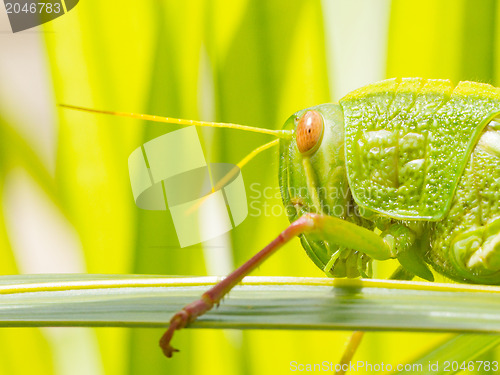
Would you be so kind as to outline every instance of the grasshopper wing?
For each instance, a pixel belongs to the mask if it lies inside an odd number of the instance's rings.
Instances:
[[[385,80],[363,87],[349,94],[340,101],[344,112],[346,145],[345,149],[348,179],[354,199],[359,206],[398,219],[439,221],[447,214],[457,185],[472,151],[486,124],[500,112],[500,90],[490,85],[471,82],[461,82],[454,88],[449,80],[428,80],[419,78]]]

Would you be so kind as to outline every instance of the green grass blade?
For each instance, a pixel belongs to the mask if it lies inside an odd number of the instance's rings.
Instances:
[[[461,30],[462,34],[462,47],[461,58],[459,59],[462,69],[460,79],[471,80],[493,84],[494,80],[495,63],[494,59],[495,49],[495,28],[497,27],[496,10],[498,1],[492,0],[488,0],[480,2],[471,0],[467,0],[464,5],[464,13],[463,22]]]
[[[484,370],[484,363],[475,362],[479,357],[500,344],[500,336],[496,335],[481,335],[471,334],[469,335],[459,335],[438,346],[417,360],[407,366],[409,371],[401,371],[396,374],[404,374],[415,373],[439,375],[440,374],[453,374],[463,371],[460,368],[463,363],[466,368],[471,361],[475,370]]]
[[[0,118],[0,144],[2,148],[2,154],[0,157],[0,174],[2,179],[9,169],[17,166],[21,166],[25,169],[44,191],[47,195],[57,206],[63,214],[66,214],[58,197],[56,185],[54,179],[34,149],[30,145],[28,141],[13,127]]]
[[[154,2],[154,15],[150,21],[155,27],[152,64],[145,74],[148,80],[147,105],[145,112],[166,116],[199,119],[197,111],[197,90],[203,21],[201,17],[202,1],[196,0],[185,2]],[[134,211],[135,221],[135,231],[132,272],[140,274],[205,275],[205,270],[201,246],[192,246],[187,252],[180,248],[172,217],[170,211],[157,211],[143,210],[136,207]],[[150,348],[148,343],[155,342],[162,330],[144,330],[136,329],[130,331],[127,351],[129,367],[127,374],[143,374],[146,368],[149,375],[187,373],[198,373],[193,368],[196,358],[195,350],[190,349],[196,344],[196,338],[190,333],[180,338],[179,346],[184,346],[186,355],[182,360],[166,364],[163,358]],[[141,121],[140,125],[143,131],[142,137],[137,146],[171,131],[182,128],[182,126],[153,124]],[[184,151],[188,152],[197,146],[193,144],[183,144]],[[218,346],[218,342],[212,340],[211,345]]]
[[[247,277],[242,284],[235,288],[218,308],[201,317],[193,324],[192,328],[220,328],[319,329],[406,330],[410,331],[500,333],[500,297],[500,288],[495,287],[370,280],[352,280],[317,278],[265,277]],[[218,280],[214,277],[168,278],[158,276],[104,275],[35,275],[31,276],[12,276],[0,278],[0,326],[82,326],[159,327],[164,326],[172,314],[199,296]]]
[[[0,365],[0,374],[18,375],[36,372],[41,375],[54,374],[54,363],[51,353],[50,342],[40,329],[12,329],[0,331],[0,346],[2,350],[2,358]],[[54,203],[59,204],[52,177],[36,153],[25,139],[19,134],[15,128],[0,118],[0,195],[4,197],[4,178],[12,168],[20,166],[26,170],[53,201]],[[4,213],[0,212],[0,270],[0,274],[12,274],[18,272],[15,256],[9,237],[6,220]],[[25,351],[30,353],[30,361],[26,361],[23,352],[17,349],[21,344]]]

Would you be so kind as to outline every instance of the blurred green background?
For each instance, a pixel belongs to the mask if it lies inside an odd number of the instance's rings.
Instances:
[[[0,186],[2,197],[0,221],[0,274],[62,272],[162,274],[169,275],[223,275],[255,253],[288,224],[279,208],[277,147],[264,152],[242,170],[249,198],[249,218],[225,237],[180,250],[171,218],[167,212],[143,211],[135,207],[129,183],[127,160],[130,153],[144,142],[172,130],[174,126],[60,110],[55,104],[62,103],[105,109],[196,119],[224,121],[278,129],[295,110],[339,99],[349,91],[368,83],[393,76],[473,80],[500,85],[499,5],[495,0],[410,1],[368,0],[343,1],[255,0],[114,1],[82,0],[75,9],[45,26],[12,35],[5,12],[0,9]],[[171,360],[165,360],[156,344],[163,330],[103,328],[94,329],[72,328],[0,329],[0,374],[289,374],[291,361],[302,363],[337,362],[349,332],[185,330],[176,336],[174,345],[183,351]],[[414,333],[368,333],[355,359],[376,363],[407,363],[450,335]],[[221,129],[198,129],[208,161],[236,163],[254,148],[272,139],[268,136]],[[260,268],[255,275],[324,276],[305,255],[297,239]],[[274,197],[256,197],[270,186]],[[268,215],[256,213],[266,205],[275,211]]]

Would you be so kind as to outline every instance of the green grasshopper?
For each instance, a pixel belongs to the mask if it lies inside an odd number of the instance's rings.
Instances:
[[[419,78],[406,78],[381,81],[356,90],[340,100],[340,104],[324,104],[296,112],[285,123],[282,130],[257,129],[235,124],[210,123],[113,112],[91,111],[179,124],[226,127],[272,134],[279,139],[261,147],[259,151],[279,142],[279,179],[283,202],[291,224],[267,246],[192,303],[186,306],[172,317],[168,329],[160,340],[160,346],[168,358],[176,351],[170,344],[174,331],[185,327],[214,306],[237,284],[283,245],[298,235],[310,259],[330,277],[370,277],[372,261],[396,258],[401,265],[393,278],[410,279],[416,275],[432,282],[433,275],[428,266],[448,278],[465,283],[500,284],[500,122],[494,120],[500,113],[500,89],[481,83],[461,82],[455,87],[447,80],[430,80]]]

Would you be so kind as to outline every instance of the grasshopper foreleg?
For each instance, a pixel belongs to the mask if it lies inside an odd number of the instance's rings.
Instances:
[[[171,357],[176,350],[170,344],[171,340],[175,331],[183,328],[208,311],[216,304],[235,286],[247,275],[260,265],[271,255],[282,246],[296,236],[305,233],[309,233],[325,239],[366,253],[373,258],[381,260],[391,258],[392,254],[387,244],[375,233],[367,229],[334,217],[314,214],[306,214],[294,222],[269,244],[248,261],[230,274],[220,282],[203,294],[200,299],[186,306],[171,318],[169,327],[160,340],[160,346],[167,357]]]
[[[284,244],[294,237],[311,229],[314,227],[314,219],[312,215],[304,215],[293,223],[286,229],[274,240],[244,264],[230,274],[220,282],[203,294],[200,299],[186,306],[171,318],[169,328],[162,337],[160,341],[160,346],[166,356],[170,358],[178,350],[169,345],[175,330],[181,329],[201,315],[208,311],[217,303],[236,285],[248,274],[257,267]]]

